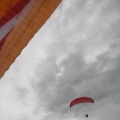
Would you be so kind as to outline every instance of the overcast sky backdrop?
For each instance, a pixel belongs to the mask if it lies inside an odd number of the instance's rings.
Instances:
[[[30,42],[3,77],[0,82],[0,120],[85,120],[85,117],[79,114],[80,111],[72,110],[69,107],[69,102],[73,99],[80,96],[88,96],[92,97],[95,101],[95,103],[91,109],[88,120],[120,120],[120,0],[63,0],[57,9],[43,27],[39,31]]]

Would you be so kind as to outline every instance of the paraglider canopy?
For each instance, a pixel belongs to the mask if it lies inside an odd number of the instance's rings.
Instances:
[[[81,97],[77,98],[71,101],[70,106],[70,108],[75,105],[77,104],[84,103],[94,103],[94,100],[92,98],[88,97]]]
[[[78,97],[80,98],[75,98],[75,99],[71,101],[69,107],[70,105],[70,108],[78,104],[83,104],[94,103],[94,100],[92,98],[88,97]],[[88,118],[88,114],[84,114],[86,115],[84,116]]]
[[[17,57],[21,54],[22,50],[26,47],[29,42],[39,30],[46,22],[50,17],[55,10],[62,1],[63,0],[0,0],[0,80],[5,73],[10,67],[13,64]]]

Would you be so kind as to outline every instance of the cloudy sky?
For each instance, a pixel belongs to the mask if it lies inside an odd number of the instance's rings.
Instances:
[[[81,115],[79,110],[71,109],[69,108],[69,104],[71,100],[77,97],[82,96],[90,96],[95,100],[95,104],[91,108],[89,112],[89,120],[118,120],[120,117],[120,65],[120,20],[120,0],[63,0],[57,9],[46,23],[38,32],[23,51],[3,77],[0,82],[0,120],[85,120],[86,118],[82,115]]]

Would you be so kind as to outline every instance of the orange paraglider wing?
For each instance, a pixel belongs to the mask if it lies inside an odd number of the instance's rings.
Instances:
[[[0,3],[0,79],[4,74],[7,70],[8,70],[10,66],[15,60],[19,55],[23,49],[28,43],[35,34],[44,24],[49,18],[58,6],[62,0],[11,0],[1,0]]]
[[[71,101],[70,106],[70,108],[75,105],[77,104],[86,103],[94,103],[94,100],[92,98],[88,97],[81,97],[77,98]]]

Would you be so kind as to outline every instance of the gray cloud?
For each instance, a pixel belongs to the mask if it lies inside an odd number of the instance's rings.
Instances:
[[[120,112],[120,101],[119,103],[120,95],[120,82],[119,78],[120,66],[119,62],[120,58],[119,35],[119,22],[120,18],[119,13],[119,0],[112,1],[112,0],[101,1],[91,0],[92,1],[87,0],[81,1],[77,0],[76,2],[71,0],[71,1],[65,0],[61,5],[58,10],[61,14],[61,16],[58,20],[58,14],[51,20],[53,33],[53,38],[47,49],[47,58],[36,66],[35,76],[32,79],[32,86],[38,100],[36,104],[36,113],[39,113],[39,108],[43,107],[46,112],[44,119],[62,119],[73,118],[77,119],[79,112],[75,110],[75,114],[71,113],[69,106],[69,102],[76,97],[84,95],[90,96],[95,99],[95,104],[91,111],[91,118],[99,120],[113,120],[113,118],[119,118],[118,110]],[[89,59],[95,59],[93,61],[89,61]],[[87,57],[90,58],[86,60]]]
[[[54,77],[45,77],[36,83],[36,87],[35,89],[38,94],[38,98],[43,100],[43,105],[45,102],[46,109],[56,114],[56,112],[61,114],[62,115],[67,114],[70,112],[69,107],[69,102],[74,98],[82,95],[86,95],[90,96],[94,98],[96,103],[95,107],[93,111],[98,110],[96,111],[101,112],[100,109],[102,110],[102,107],[98,105],[104,105],[103,109],[107,109],[108,108],[104,108],[106,104],[111,105],[111,101],[113,105],[116,104],[120,105],[119,102],[118,98],[120,97],[119,90],[120,92],[119,81],[119,70],[120,68],[119,63],[120,55],[115,58],[111,58],[110,53],[108,52],[97,57],[97,58],[96,62],[88,64],[83,60],[83,56],[79,55],[78,53],[72,54],[61,63],[60,67],[64,67],[64,70],[62,71],[62,75],[58,77],[57,76],[59,72],[60,71],[56,72],[56,67],[53,67],[54,65],[52,60],[52,68],[51,65],[51,61],[47,62],[48,64],[45,65],[48,69],[44,71],[45,73],[50,72],[48,73]],[[99,113],[95,113],[98,114],[100,114]]]

